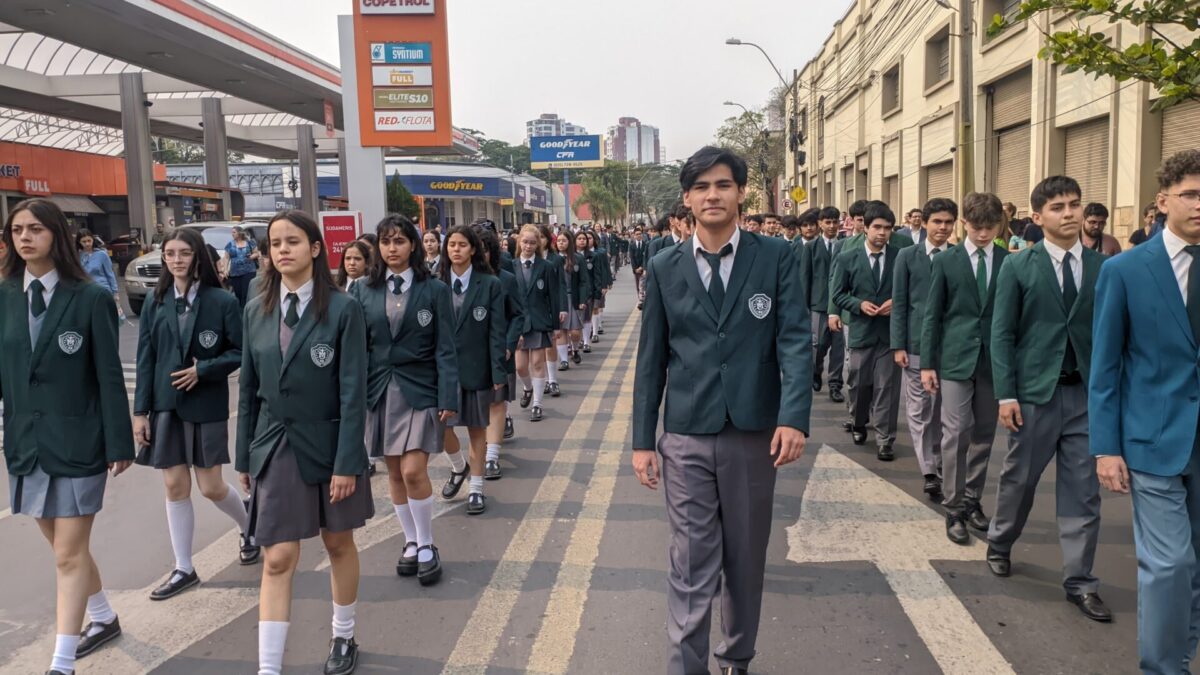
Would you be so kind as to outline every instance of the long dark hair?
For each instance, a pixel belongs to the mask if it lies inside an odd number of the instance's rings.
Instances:
[[[358,239],[348,244],[343,252],[338,271],[335,278],[336,284],[339,288],[345,288],[348,278],[345,266],[345,252],[355,248],[363,257],[366,264],[366,271],[364,275],[368,278],[372,276],[374,269],[376,260],[373,256],[373,249],[370,243],[362,239]]]
[[[6,249],[0,275],[8,279],[23,277],[26,269],[26,263],[19,255],[14,244],[12,225],[15,216],[22,211],[29,211],[42,225],[50,230],[53,238],[50,253],[51,259],[60,279],[73,282],[81,282],[90,281],[90,277],[83,269],[69,233],[67,218],[56,204],[48,199],[32,198],[20,202],[10,211],[4,227],[3,238]]]
[[[188,282],[184,292],[185,298],[190,291],[192,284],[198,282],[200,287],[222,288],[219,277],[203,237],[193,229],[177,228],[165,234],[162,243],[162,250],[165,256],[166,245],[173,240],[179,240],[192,249],[193,255],[188,271]],[[167,293],[174,285],[174,278],[164,261],[162,265],[155,292],[155,300],[160,306],[164,301]]]
[[[473,271],[486,274],[494,274],[490,264],[485,257],[486,253],[479,236],[472,227],[464,225],[455,225],[449,229],[440,253],[438,274],[440,279],[447,284],[451,284],[452,264],[448,256],[448,242],[453,235],[458,234],[465,238],[474,251],[471,262]]]
[[[499,237],[494,230],[483,228],[474,228],[486,252],[486,259],[498,277],[501,263],[501,243]]]
[[[425,263],[425,254],[420,232],[410,219],[400,214],[390,214],[379,222],[376,228],[375,258],[376,262],[370,272],[369,287],[376,288],[382,286],[386,280],[389,270],[383,259],[379,243],[382,239],[401,236],[410,241],[411,247],[408,267],[412,270],[414,284],[429,279],[430,274]]]
[[[570,231],[565,231],[554,237],[554,251],[558,253],[564,258],[564,265],[565,271],[569,274],[575,273],[575,260],[576,250],[575,239]],[[558,252],[557,239],[560,236],[566,237],[568,244],[566,252]]]
[[[556,238],[549,226],[542,224],[535,224],[541,235],[546,238],[547,242],[546,246],[543,252],[543,256],[558,255],[556,243]]]
[[[76,234],[75,239],[75,247],[77,251],[82,251],[82,240],[85,238],[91,238],[93,241],[93,251],[96,251],[95,244],[97,240],[94,234],[89,230],[85,228],[81,228]]]
[[[331,296],[342,291],[335,284],[329,267],[327,250],[318,225],[307,213],[299,210],[285,210],[276,214],[268,224],[266,238],[271,241],[271,230],[275,223],[286,220],[304,232],[310,245],[314,243],[319,245],[318,255],[313,260],[313,268],[312,272],[313,288],[310,311],[315,310],[318,322],[324,320],[327,314]],[[279,302],[278,288],[282,280],[282,275],[272,260],[272,265],[267,271],[262,281],[262,306],[263,314],[268,315],[274,312]]]

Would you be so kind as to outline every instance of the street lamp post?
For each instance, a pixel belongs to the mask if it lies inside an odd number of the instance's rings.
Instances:
[[[784,87],[784,97],[791,96],[793,100],[793,107],[791,115],[794,120],[797,114],[795,95],[796,86],[800,79],[794,75],[793,80],[789,83],[766,51],[759,45],[755,43],[741,40],[737,38],[728,38],[725,44],[733,46],[750,46],[755,48],[764,56]],[[768,180],[764,168],[764,199],[770,204],[771,190],[767,189]],[[765,158],[767,142],[769,135],[769,129],[763,129],[762,133],[764,145],[764,157],[760,164],[765,164]]]

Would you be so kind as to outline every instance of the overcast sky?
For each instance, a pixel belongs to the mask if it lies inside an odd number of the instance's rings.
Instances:
[[[724,45],[729,36],[761,44],[787,78],[811,58],[852,3],[845,0],[448,0],[453,124],[482,130],[490,137],[516,144],[524,139],[525,121],[552,112],[599,135],[624,115],[658,127],[670,160],[684,158],[711,139],[722,121],[738,110],[721,104],[728,100],[759,108],[779,79],[754,47]],[[353,11],[349,0],[206,0],[331,64],[339,64],[336,15]]]

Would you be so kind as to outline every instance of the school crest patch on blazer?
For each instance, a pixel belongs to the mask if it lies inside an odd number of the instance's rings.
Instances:
[[[538,279],[536,284],[537,290],[541,290],[545,288],[545,284],[543,279]]]
[[[58,335],[58,346],[63,353],[70,355],[74,354],[79,351],[83,343],[83,337],[78,333],[72,331],[68,331]]]
[[[332,362],[335,352],[331,346],[322,343],[314,345],[310,350],[310,358],[315,365],[322,368],[327,366]]]
[[[477,322],[482,322],[487,316],[488,311],[484,306],[478,306],[473,309],[472,315]]]
[[[206,349],[210,349],[216,345],[218,341],[218,336],[214,331],[206,330],[199,334],[199,338],[198,339],[201,346]]]
[[[418,312],[417,317],[418,323],[420,327],[427,327],[432,322],[433,316],[432,312],[428,310],[423,309]]]
[[[771,312],[772,302],[771,298],[764,294],[757,294],[748,299],[748,305],[750,312],[755,318],[760,320],[765,318]]]

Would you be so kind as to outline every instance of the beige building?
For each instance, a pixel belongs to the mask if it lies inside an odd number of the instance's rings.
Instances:
[[[989,39],[983,29],[995,14],[1015,10],[1019,0],[974,0],[969,111],[963,102],[958,11],[941,6],[934,0],[856,0],[814,58],[799,71],[794,101],[804,133],[805,162],[797,168],[794,153],[788,151],[785,187],[805,186],[808,200],[796,204],[796,212],[818,204],[846,208],[855,198],[882,199],[900,215],[937,195],[960,199],[970,189],[991,191],[1027,214],[1031,187],[1046,176],[1064,173],[1080,181],[1084,202],[1103,202],[1111,211],[1109,231],[1124,240],[1138,224],[1141,207],[1152,202],[1157,189],[1154,175],[1163,157],[1183,149],[1200,147],[1200,102],[1185,103],[1157,113],[1149,110],[1157,94],[1149,85],[1071,73],[1036,56],[1046,33],[1068,29],[1076,20],[1069,15],[1037,18],[1041,25],[1022,24]],[[1145,38],[1146,31],[1124,23],[1095,25],[1121,47]],[[964,114],[973,113],[973,124],[966,129]]]

